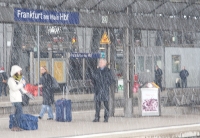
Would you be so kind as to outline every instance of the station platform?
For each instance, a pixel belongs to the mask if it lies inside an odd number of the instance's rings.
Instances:
[[[171,115],[167,114],[172,109],[166,109],[162,116],[156,117],[144,117],[136,115],[131,118],[125,118],[123,114],[123,109],[119,108],[115,110],[115,117],[110,117],[109,122],[104,124],[103,119],[103,111],[101,111],[101,118],[100,122],[95,123],[91,121],[94,119],[94,111],[75,111],[72,113],[73,117],[73,122],[57,122],[54,120],[50,120],[52,121],[47,120],[47,114],[43,119],[38,121],[39,128],[38,130],[30,131],[13,132],[9,130],[8,126],[9,124],[9,120],[8,115],[2,115],[0,118],[0,128],[1,136],[5,136],[7,138],[69,138],[67,137],[75,138],[143,138],[154,137],[159,138],[174,137],[181,138],[196,137],[200,136],[199,131],[200,133],[200,124],[197,123],[200,122],[200,118],[199,114],[193,114]],[[137,111],[138,111],[136,106],[134,109],[134,114],[138,114]]]
[[[161,116],[155,117],[143,117],[141,116],[139,107],[135,103],[133,111],[134,116],[131,118],[125,118],[123,110],[123,93],[115,93],[115,106],[116,104],[115,112],[115,116],[110,118],[108,123],[103,123],[103,110],[101,110],[101,119],[99,123],[93,123],[92,121],[94,118],[94,109],[93,94],[73,94],[69,95],[65,98],[72,100],[72,105],[73,113],[72,111],[73,121],[71,122],[57,122],[54,120],[51,121],[47,120],[47,113],[42,120],[39,120],[39,129],[35,131],[12,132],[8,129],[9,121],[9,114],[13,113],[14,111],[8,97],[1,97],[0,108],[1,106],[0,123],[0,131],[2,136],[6,136],[8,138],[21,138],[25,137],[34,138],[65,138],[69,137],[74,138],[128,138],[137,137],[135,138],[157,137],[196,137],[200,136],[200,124],[198,124],[200,121],[200,114],[199,110],[194,110],[189,107],[176,107],[172,106],[166,107],[161,106]],[[41,108],[42,98],[41,96],[34,99],[36,100],[30,101],[30,106],[24,108],[24,112],[37,116]],[[62,94],[56,94],[55,97],[56,100],[62,98]],[[161,96],[163,96],[167,93],[163,92],[162,91]],[[134,98],[136,98],[138,94],[134,94]],[[1,113],[4,107],[4,113]]]

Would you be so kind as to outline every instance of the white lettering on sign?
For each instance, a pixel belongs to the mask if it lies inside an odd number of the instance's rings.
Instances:
[[[68,21],[69,19],[69,14],[67,13],[51,14],[45,14],[45,12],[41,12],[29,11],[26,12],[26,11],[17,10],[17,16],[18,18],[29,19],[41,19],[48,20],[63,21]]]
[[[50,14],[50,20],[59,20],[59,16],[58,15],[54,15]]]
[[[35,11],[25,12],[21,12],[21,10],[17,10],[17,16],[20,18],[24,18],[37,19],[43,19],[43,17],[42,13],[36,13]]]
[[[68,20],[69,16],[69,14],[61,13],[60,16],[60,20],[64,20],[64,21]]]

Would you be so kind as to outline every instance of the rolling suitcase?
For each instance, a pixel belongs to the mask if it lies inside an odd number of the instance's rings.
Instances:
[[[56,101],[55,105],[56,109],[56,121],[61,122],[71,122],[72,120],[71,104],[71,100],[65,99],[64,96],[64,92],[66,89],[66,93],[68,91],[67,86],[65,89],[63,86],[63,98]]]

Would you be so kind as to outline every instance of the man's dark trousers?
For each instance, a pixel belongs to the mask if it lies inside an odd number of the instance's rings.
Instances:
[[[182,86],[182,88],[187,88],[187,79],[183,79],[181,80]]]
[[[161,91],[162,91],[162,80],[156,80],[156,84],[159,86]]]
[[[95,115],[95,119],[99,120],[100,118],[101,102],[102,101],[95,101],[95,108],[96,112]],[[107,120],[108,120],[109,116],[109,106],[108,101],[103,101],[105,110],[104,113],[104,119]]]

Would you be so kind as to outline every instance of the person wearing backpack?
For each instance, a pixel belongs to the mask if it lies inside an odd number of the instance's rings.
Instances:
[[[8,79],[8,83],[10,95],[10,100],[14,107],[15,107],[14,122],[13,127],[10,129],[13,131],[21,131],[22,129],[20,127],[20,120],[22,113],[23,115],[22,104],[22,92],[21,94],[20,89],[23,93],[27,93],[28,92],[24,90],[23,85],[26,83],[25,80],[22,79],[22,72],[21,74],[22,68],[16,65],[14,65],[13,67],[12,65],[11,71],[11,75],[10,73],[11,77]]]
[[[53,113],[52,106],[51,106],[54,102],[54,90],[52,88],[52,77],[48,72],[46,66],[42,66],[40,69],[40,71],[42,75],[40,79],[40,83],[39,83],[38,87],[42,88],[42,95],[43,99],[42,108],[41,110],[38,118],[41,119],[42,119],[43,116],[46,111],[48,112],[48,119],[46,120],[53,120],[54,116],[53,118]]]

